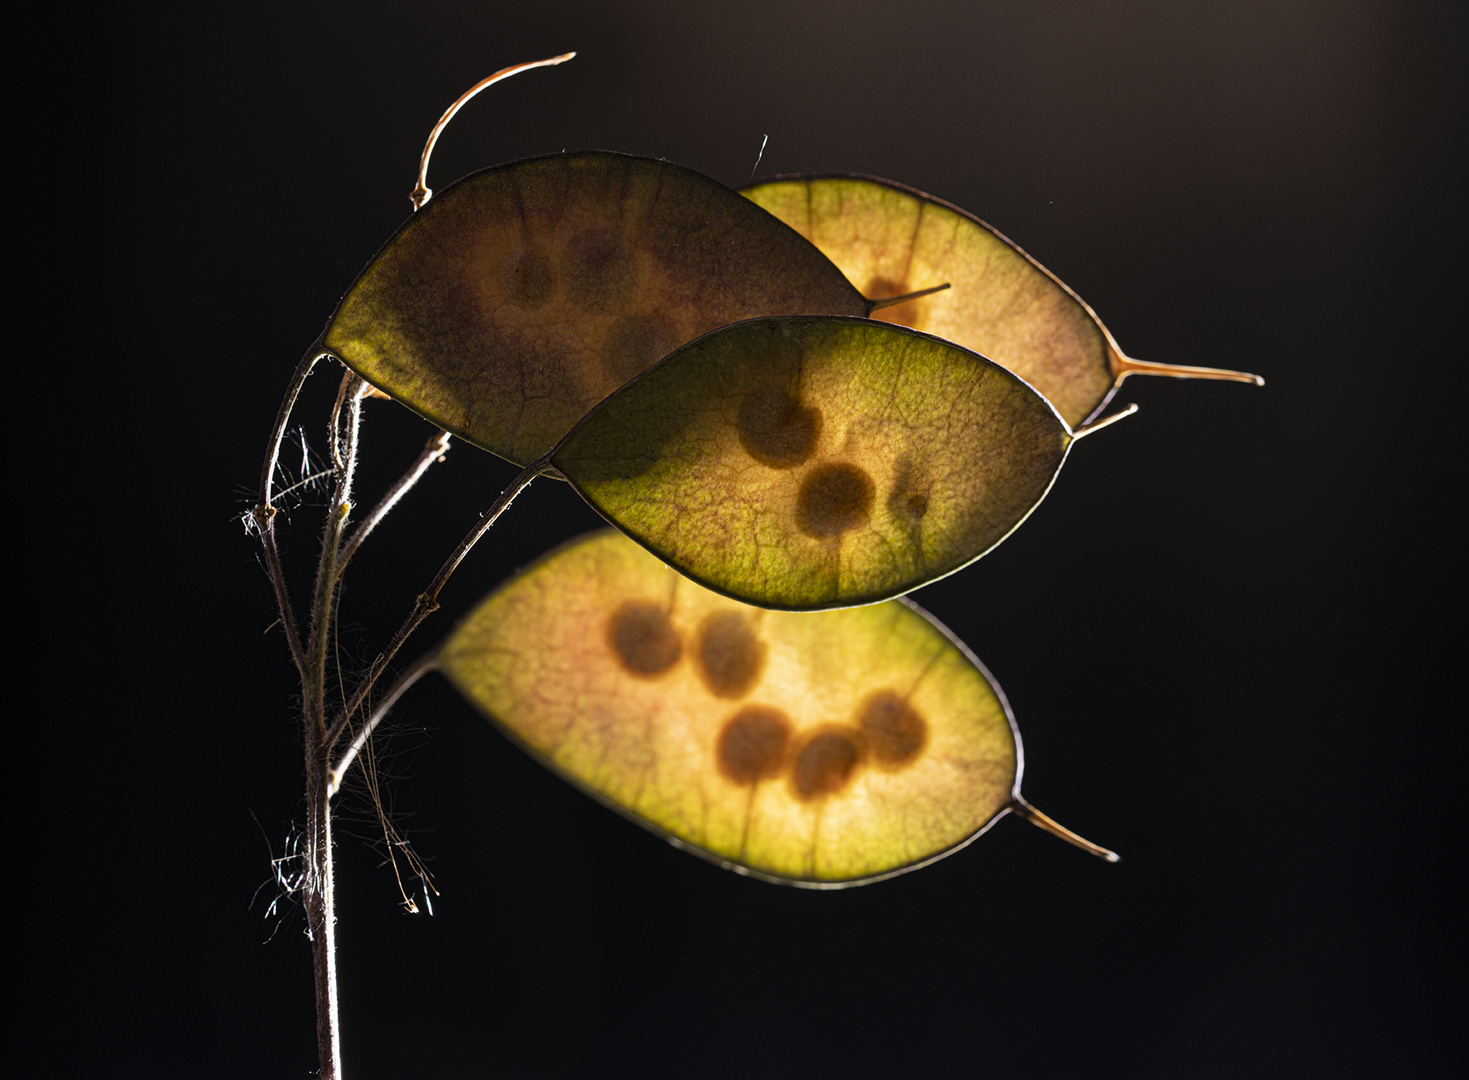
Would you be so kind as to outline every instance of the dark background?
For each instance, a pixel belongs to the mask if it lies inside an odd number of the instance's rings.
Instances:
[[[20,1051],[48,1075],[308,1076],[314,1068],[313,996],[302,912],[272,888],[270,860],[304,816],[294,683],[255,545],[239,524],[291,368],[360,267],[405,216],[421,143],[445,105],[494,68],[575,48],[579,59],[490,89],[447,130],[429,181],[521,156],[593,146],[673,159],[731,185],[778,172],[860,171],[888,176],[960,204],[1010,235],[1089,300],[1131,356],[1259,371],[1268,387],[1131,379],[1119,396],[1142,413],[1077,449],[1042,508],[995,554],[917,596],[987,662],[1012,699],[1027,748],[1026,794],[1040,809],[1124,856],[1111,867],[1010,818],[954,858],[874,887],[820,894],[749,881],[679,852],[543,772],[432,678],[403,700],[381,761],[391,809],[443,889],[432,917],[403,915],[365,792],[348,792],[338,852],[345,1063],[349,1077],[971,1075],[1233,1077],[1447,1075],[1462,1058],[1461,916],[1451,924],[1451,866],[1462,863],[1462,699],[1448,689],[1463,652],[1443,630],[1459,620],[1460,388],[1464,26],[1449,4],[1341,0],[938,3],[337,3],[165,6],[84,21],[59,8],[11,44],[40,62],[14,101],[12,226],[31,284],[11,289],[12,318],[33,335],[11,364],[12,532],[29,553],[12,565],[12,609],[24,635],[12,677],[11,972],[30,1003],[11,1019]],[[444,555],[514,470],[459,444],[360,554],[343,595],[344,658],[361,663],[387,638]],[[404,662],[513,569],[596,521],[566,486],[540,481],[472,555]],[[369,405],[360,497],[374,499],[431,430],[395,404]],[[309,494],[282,524],[297,590],[306,586],[322,496]],[[319,449],[335,376],[316,376],[298,417]]]

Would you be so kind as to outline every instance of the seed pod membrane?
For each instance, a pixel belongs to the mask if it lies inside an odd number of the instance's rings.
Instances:
[[[675,348],[717,326],[762,314],[866,314],[867,304],[832,264],[794,231],[728,188],[674,164],[611,153],[588,152],[517,161],[472,174],[439,193],[398,230],[353,284],[327,326],[323,346],[369,382],[456,435],[522,465],[547,451],[599,400]]]
[[[759,606],[797,610],[848,606],[891,598],[954,571],[991,549],[1021,522],[1048,491],[1074,436],[1049,403],[1013,373],[961,347],[902,327],[871,320],[811,317],[752,320],[722,328],[686,346],[601,403],[551,455],[551,463],[604,516],[669,564],[710,588]]]
[[[992,227],[957,207],[893,182],[869,177],[783,177],[746,188],[744,194],[812,241],[873,301],[949,282],[950,289],[875,311],[872,317],[905,325],[951,340],[1000,363],[1035,386],[1073,428],[1097,414],[1128,374],[1151,374],[1262,383],[1258,376],[1236,371],[1144,363],[1125,356],[1090,307],[1056,277]]]
[[[573,541],[491,594],[444,642],[437,666],[473,704],[557,772],[669,839],[728,866],[775,881],[827,886],[875,879],[926,863],[968,842],[1017,800],[1018,737],[1001,692],[971,654],[917,608],[902,601],[804,616],[750,608],[695,585],[610,529]],[[629,612],[638,612],[638,634],[619,631]],[[649,664],[642,647],[650,640],[662,665]],[[732,684],[719,673],[742,672]]]

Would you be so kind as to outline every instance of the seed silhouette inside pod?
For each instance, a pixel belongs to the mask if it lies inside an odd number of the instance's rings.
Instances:
[[[754,319],[719,329],[681,348],[599,405],[550,456],[550,463],[604,516],[655,554],[699,582],[747,603],[778,609],[808,610],[872,602],[893,597],[956,570],[990,550],[1019,525],[1047,492],[1076,436],[1047,401],[1013,373],[959,346],[906,328],[868,319],[800,317]]]
[[[755,611],[682,578],[621,534],[609,530],[569,543],[488,596],[443,643],[436,665],[470,701],[549,766],[646,826],[718,862],[776,881],[828,886],[872,880],[920,865],[964,845],[1006,811],[1039,818],[1018,796],[1019,745],[1014,723],[998,688],[972,655],[918,609],[902,601],[814,614]],[[629,663],[617,627],[636,619],[638,641],[682,641],[681,655],[654,674]],[[760,664],[735,663],[742,700],[731,701],[725,682],[700,669],[711,636],[746,656],[758,644]],[[674,654],[671,645],[646,650],[659,666]]]
[[[716,181],[671,163],[603,152],[584,152],[519,161],[476,172],[438,193],[397,231],[350,288],[325,331],[323,347],[377,387],[457,435],[523,466],[549,449],[599,400],[680,345],[715,327],[753,316],[820,313],[864,316],[870,307],[826,257],[776,218]]]

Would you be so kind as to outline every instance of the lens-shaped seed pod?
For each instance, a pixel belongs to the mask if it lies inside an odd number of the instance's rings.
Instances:
[[[813,886],[835,886],[873,880],[920,866],[965,845],[1007,811],[1052,826],[1019,797],[1022,752],[1013,718],[1000,690],[976,659],[928,616],[903,600],[813,615],[752,609],[693,584],[614,531],[573,540],[491,594],[446,638],[435,664],[476,707],[547,765],[598,798],[680,845],[720,863],[770,880]],[[1056,827],[1052,830],[1098,854],[1111,855]]]
[[[1147,363],[1126,357],[1090,307],[1051,273],[989,225],[955,206],[894,182],[863,176],[797,177],[778,178],[746,188],[744,194],[795,229],[821,249],[865,295],[876,300],[949,282],[949,289],[878,310],[873,316],[938,335],[989,357],[1027,380],[1052,402],[1066,422],[1077,427],[1098,413],[1124,378],[1135,373],[1262,383],[1260,377],[1237,371]]]
[[[710,588],[758,606],[806,611],[886,600],[954,571],[984,554],[1016,528],[1047,492],[1076,436],[1046,400],[1010,371],[952,343],[891,324],[868,320],[812,317],[752,320],[720,329],[686,346],[608,398],[550,455],[550,463],[603,515],[668,563]]]
[[[722,184],[672,163],[603,152],[584,152],[517,161],[472,174],[434,196],[398,230],[353,284],[329,322],[322,346],[375,386],[456,435],[521,465],[550,449],[596,402],[678,346],[718,326],[755,316],[789,314],[865,315],[870,307],[830,261],[790,228]]]

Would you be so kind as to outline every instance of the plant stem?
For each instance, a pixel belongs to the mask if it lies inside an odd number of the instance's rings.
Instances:
[[[322,354],[319,341],[313,343],[299,362],[282,402],[269,441],[260,481],[258,502],[251,514],[259,531],[265,552],[268,574],[272,583],[291,655],[302,681],[306,681],[306,659],[285,581],[274,530],[275,509],[271,502],[273,479],[279,457],[280,448],[290,415],[304,383]]]
[[[547,468],[547,458],[539,459],[523,471],[484,514],[438,572],[387,649],[381,653],[336,720],[328,728],[326,710],[326,680],[329,650],[335,634],[335,602],[344,566],[367,536],[447,449],[449,437],[443,430],[431,438],[420,455],[344,544],[343,539],[351,512],[351,488],[358,456],[362,401],[367,385],[355,372],[345,372],[331,416],[329,442],[334,485],[324,524],[307,637],[303,643],[289,595],[274,532],[273,480],[286,427],[302,386],[323,353],[317,341],[298,364],[278,412],[262,470],[258,502],[251,512],[265,549],[266,563],[290,650],[301,681],[307,811],[306,866],[301,889],[312,947],[317,1017],[319,1076],[325,1080],[342,1080],[341,1045],[335,950],[335,899],[330,800],[342,777],[396,697],[432,665],[432,654],[411,667],[333,769],[332,750],[379,677],[416,626],[437,607],[437,595],[469,550],[524,488]]]
[[[336,406],[332,414],[332,451],[337,481],[327,512],[313,598],[312,618],[308,642],[308,677],[303,688],[308,724],[315,722],[323,735],[326,731],[325,688],[326,657],[332,636],[334,596],[339,579],[337,557],[350,509],[351,484],[356,466],[362,399],[359,391],[364,384],[359,375],[349,371],[344,375]],[[329,754],[332,746],[328,740],[322,748],[323,754]],[[345,422],[341,414],[344,403],[346,407]]]
[[[375,729],[400,697],[426,673],[437,667],[438,649],[422,656],[401,674],[381,701],[375,706],[363,727],[354,735],[351,743],[328,773],[328,798],[333,797],[340,788],[343,778],[372,735]]]
[[[331,819],[328,785],[331,745],[327,737],[325,693],[328,647],[334,632],[334,599],[339,577],[337,556],[350,511],[351,486],[358,454],[363,381],[351,371],[345,373],[331,417],[330,447],[336,482],[327,511],[312,603],[312,616],[302,680],[307,812],[307,869],[304,896],[313,955],[320,1076],[325,1080],[341,1080],[340,1028],[335,955],[335,906]]]
[[[411,489],[435,462],[442,460],[448,450],[451,438],[448,432],[442,429],[429,439],[424,448],[412,464],[354,531],[343,546],[337,562],[337,574],[341,574],[359,546],[381,521]]]
[[[317,362],[324,355],[318,340],[306,351],[296,369],[280,406],[268,445],[267,454],[263,465],[259,488],[261,505],[269,507],[274,473],[278,462],[280,448],[289,418],[302,387]]]
[[[306,725],[307,801],[308,805],[307,844],[308,864],[304,898],[312,947],[316,1005],[320,1080],[341,1080],[341,1047],[335,952],[335,896],[330,803],[327,791],[328,751],[323,744],[323,725],[308,718]]]
[[[329,749],[342,735],[352,718],[363,705],[376,682],[398,651],[421,622],[438,607],[438,595],[450,577],[477,542],[511,503],[533,480],[548,468],[550,452],[525,468],[502,493],[450,555],[427,588],[418,598],[413,610],[383,652],[379,653],[327,733],[326,745]]]

